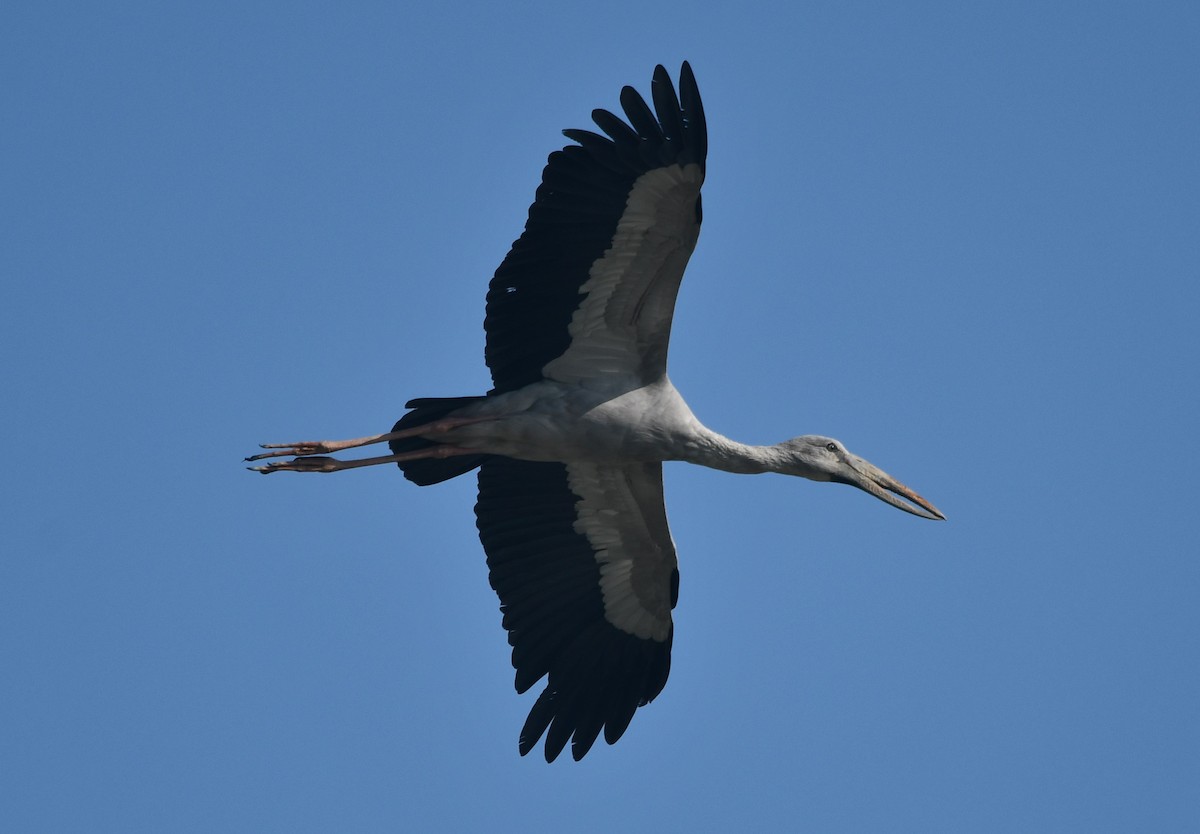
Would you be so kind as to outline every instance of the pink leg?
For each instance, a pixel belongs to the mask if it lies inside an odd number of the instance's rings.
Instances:
[[[252,471],[268,474],[279,471],[312,472],[326,473],[367,466],[432,458],[442,458],[470,454],[478,454],[476,450],[448,445],[441,445],[405,453],[354,460],[339,460],[334,458],[319,456],[305,456],[297,457],[290,461],[278,461],[255,467],[247,467]]]
[[[246,457],[244,461],[254,461],[272,457],[296,456],[301,457],[325,454],[388,441],[419,436],[426,437],[434,436],[462,426],[497,419],[493,417],[476,417],[472,418],[445,418],[408,429],[355,439],[339,441],[306,441],[290,443],[260,444],[261,448],[274,450]]]

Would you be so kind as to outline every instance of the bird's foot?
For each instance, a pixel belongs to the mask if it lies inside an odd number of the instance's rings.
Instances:
[[[275,461],[259,466],[247,467],[249,470],[266,474],[281,471],[310,472],[333,472],[345,468],[345,463],[334,458],[319,456],[309,456],[307,457],[296,457],[289,461]],[[259,455],[245,460],[255,460],[268,455]]]
[[[345,447],[342,442],[316,441],[301,441],[303,442],[268,444],[259,444],[260,448],[272,450],[244,458],[248,462],[274,457],[285,457],[289,456],[300,457],[330,453]]]

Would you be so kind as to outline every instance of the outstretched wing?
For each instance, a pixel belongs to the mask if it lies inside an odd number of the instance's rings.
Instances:
[[[545,757],[552,762],[571,739],[573,758],[582,759],[602,731],[609,745],[622,736],[636,709],[656,697],[668,678],[673,630],[671,615],[678,593],[677,563],[663,504],[661,463],[614,466],[574,463],[541,463],[492,456],[480,467],[477,523],[513,652],[516,690],[523,693],[548,674],[548,684],[532,708],[520,735],[519,750],[524,756],[546,732]]]
[[[623,88],[620,99],[629,123],[605,110],[594,110],[591,117],[607,136],[579,129],[563,132],[576,143],[550,155],[524,230],[492,278],[487,296],[485,360],[492,373],[495,392],[508,392],[547,378],[571,382],[608,374],[621,374],[646,383],[663,375],[677,289],[698,235],[701,219],[700,189],[703,181],[707,142],[704,112],[691,68],[682,64],[679,98],[664,67],[657,66],[652,80],[653,111],[632,87]]]

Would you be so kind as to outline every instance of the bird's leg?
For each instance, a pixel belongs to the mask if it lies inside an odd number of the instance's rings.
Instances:
[[[361,467],[429,458],[442,458],[470,454],[478,454],[477,450],[445,444],[404,453],[353,460],[343,460],[322,456],[308,456],[296,457],[290,461],[277,461],[258,466],[247,468],[267,475],[279,471],[312,472],[326,473]]]
[[[354,439],[338,441],[307,441],[272,444],[260,444],[261,448],[272,450],[245,458],[246,461],[254,461],[272,457],[283,457],[290,456],[301,457],[326,454],[378,443],[419,436],[437,435],[463,426],[494,419],[490,417],[459,418],[447,417],[407,429]]]
[[[271,457],[288,456],[300,456],[319,455],[372,444],[392,439],[389,434],[383,434],[354,439],[338,441],[304,441],[288,443],[268,444],[260,444],[260,448],[274,450],[247,457],[245,461],[253,461]]]

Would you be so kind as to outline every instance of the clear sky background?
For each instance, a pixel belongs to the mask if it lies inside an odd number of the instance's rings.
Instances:
[[[25,3],[7,7],[0,35],[2,548],[0,559],[0,828],[6,831],[185,832],[494,830],[1027,832],[1200,831],[1200,564],[1196,419],[1200,356],[1200,4],[1180,3],[615,3]],[[485,284],[522,226],[546,155],[629,83],[646,92],[654,64],[694,64],[711,126],[704,230],[679,299],[671,376],[707,425],[749,443],[828,433],[931,498],[950,521],[923,522],[846,487],[667,466],[667,503],[683,572],[671,681],[613,748],[600,743],[582,763],[517,757],[517,734],[534,696],[515,695],[506,640],[473,523],[474,478],[418,490],[389,466],[326,477],[247,474],[240,460],[259,442],[356,436],[389,429],[408,397],[483,393],[482,322]]]

